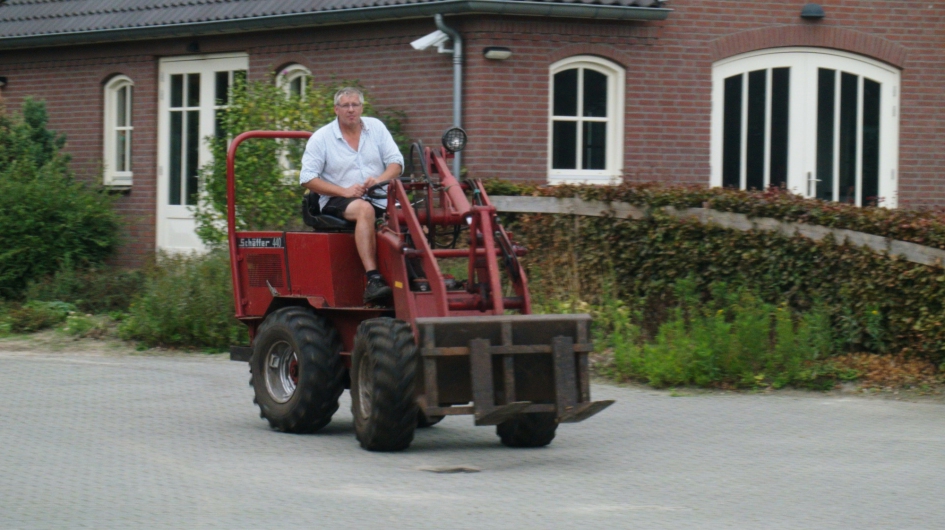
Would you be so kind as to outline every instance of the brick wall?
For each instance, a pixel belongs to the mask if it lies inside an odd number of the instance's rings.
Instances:
[[[898,0],[840,0],[825,5],[826,19],[809,23],[798,18],[803,2],[755,0],[672,0],[667,4],[675,10],[664,22],[607,22],[510,17],[447,17],[447,23],[461,32],[466,42],[464,125],[471,136],[464,162],[473,176],[543,181],[547,168],[549,66],[559,59],[589,53],[607,58],[626,68],[624,169],[626,179],[708,184],[712,62],[740,53],[776,46],[825,46],[870,56],[902,68],[900,151],[900,206],[945,206],[945,84],[945,4],[931,1],[908,5]],[[1,93],[8,106],[16,109],[24,96],[31,95],[47,100],[52,128],[65,133],[79,178],[100,179],[102,144],[102,83],[119,72],[135,80],[133,189],[120,195],[117,206],[126,220],[125,245],[117,261],[125,265],[138,265],[152,253],[155,245],[156,83],[159,57],[188,54],[187,47],[196,41],[201,53],[243,51],[249,53],[252,78],[263,79],[274,69],[296,61],[310,69],[318,81],[357,79],[369,89],[378,107],[405,110],[407,134],[433,145],[452,120],[452,56],[411,50],[408,42],[435,29],[432,19],[191,39],[178,39],[0,53],[0,73],[10,80]],[[508,61],[487,61],[481,54],[485,46],[507,46],[514,52]]]

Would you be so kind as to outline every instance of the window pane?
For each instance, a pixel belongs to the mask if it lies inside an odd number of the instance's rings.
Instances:
[[[584,69],[583,115],[589,117],[607,117],[607,77],[602,73],[587,69]]]
[[[183,75],[181,74],[170,75],[171,85],[170,107],[181,107],[183,103]]]
[[[569,122],[555,121],[553,124],[553,158],[552,169],[576,169],[577,122]]]
[[[116,100],[115,104],[116,116],[116,126],[122,127],[127,125],[126,121],[127,119],[126,113],[128,88],[127,86],[123,86],[116,91]]]
[[[192,107],[198,107],[200,104],[200,74],[187,74],[187,106]]]
[[[742,75],[737,75],[725,79],[724,87],[723,134],[723,150],[722,161],[723,187],[740,188],[741,146],[741,118],[742,96]]]
[[[131,151],[132,137],[133,133],[130,129],[125,132],[125,148],[124,163],[126,171],[132,171],[131,162]]]
[[[196,204],[197,192],[197,174],[199,158],[198,157],[199,143],[200,139],[199,134],[199,111],[187,111],[187,133],[186,144],[187,148],[186,159],[186,204],[191,205]]]
[[[863,205],[877,205],[879,198],[879,164],[880,142],[880,83],[864,78],[863,113],[863,159],[862,163]]]
[[[857,157],[856,140],[857,108],[858,76],[844,72],[841,74],[840,99],[840,122],[839,163],[839,194],[838,201],[842,202],[855,203],[856,199],[856,161]]]
[[[215,137],[220,138],[224,136],[223,125],[224,115],[225,111],[223,109],[219,109],[214,111],[215,119],[215,127],[214,131]]]
[[[553,90],[554,94],[553,112],[555,116],[577,116],[577,85],[578,69],[572,69],[554,74],[554,86]]]
[[[119,172],[127,171],[126,156],[126,135],[127,131],[121,130],[116,132],[115,166],[116,171],[121,171]]]
[[[833,176],[834,142],[835,92],[836,91],[835,82],[836,70],[818,69],[817,158],[817,168],[816,197],[823,200],[833,200]]]
[[[289,91],[290,95],[295,96],[302,96],[302,88],[303,84],[304,76],[298,76],[290,81],[289,86]]]
[[[582,169],[597,170],[601,170],[606,169],[606,122],[584,122],[583,124]]]
[[[182,138],[183,132],[182,123],[183,113],[180,111],[172,111],[170,114],[170,140],[169,179],[169,192],[168,203],[171,205],[181,205],[181,180],[182,158]]]
[[[229,78],[229,72],[227,71],[215,72],[215,99],[217,105],[224,105],[228,104]]]
[[[770,177],[769,186],[775,186],[786,187],[788,168],[788,136],[790,68],[774,68],[772,72],[771,109],[770,170]]]
[[[747,189],[764,189],[764,164],[766,133],[766,122],[767,70],[758,70],[748,73],[748,104],[746,162],[746,171],[747,175],[746,184]]]

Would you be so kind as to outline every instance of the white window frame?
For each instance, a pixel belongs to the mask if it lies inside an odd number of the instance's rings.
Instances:
[[[305,98],[307,89],[308,79],[312,77],[311,71],[303,65],[297,63],[293,63],[282,69],[276,77],[276,85],[284,90],[287,95],[291,95],[291,85],[293,81],[301,78],[302,80],[300,87],[300,97]]]
[[[787,186],[792,192],[808,197],[816,197],[817,159],[817,77],[819,67],[850,73],[861,77],[860,90],[862,94],[862,78],[867,78],[880,83],[880,116],[879,195],[882,199],[881,206],[892,208],[898,207],[899,108],[900,71],[894,67],[860,55],[825,48],[785,47],[757,51],[739,55],[718,62],[713,65],[712,126],[710,164],[711,168],[710,184],[715,187],[723,186],[723,162],[724,92],[725,80],[732,76],[757,70],[787,67],[791,69],[789,96]],[[860,187],[860,168],[857,162],[857,182]],[[770,118],[766,124],[770,129]]]
[[[620,66],[601,57],[582,55],[567,58],[553,63],[549,70],[548,137],[547,175],[549,184],[587,183],[592,184],[613,184],[622,182],[623,170],[624,124],[625,106],[625,70]],[[590,69],[605,75],[607,79],[607,119],[606,168],[602,170],[580,170],[580,149],[578,149],[578,169],[552,169],[553,151],[554,93],[554,77],[556,73],[575,68]],[[578,88],[578,102],[580,107],[583,86],[579,81]],[[578,116],[574,120],[582,123],[584,117]]]
[[[133,181],[132,160],[133,128],[133,91],[134,83],[128,76],[118,75],[108,81],[104,89],[103,138],[103,145],[104,185],[115,187],[127,187],[132,185]],[[118,131],[127,131],[127,137],[125,147],[126,167],[124,171],[118,171],[114,164],[118,154],[116,136]],[[127,125],[116,125],[117,115],[116,106],[118,98],[118,91],[128,88],[125,111],[127,120]]]

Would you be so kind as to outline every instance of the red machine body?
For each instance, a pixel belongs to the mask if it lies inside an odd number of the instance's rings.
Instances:
[[[238,231],[236,227],[235,152],[242,142],[252,138],[309,138],[309,132],[250,131],[236,137],[229,148],[227,162],[228,231],[236,316],[248,326],[253,346],[233,349],[234,360],[249,360],[260,411],[274,428],[291,432],[311,432],[329,421],[342,386],[350,385],[356,432],[363,447],[373,450],[401,450],[409,444],[415,426],[431,425],[448,415],[474,414],[476,425],[495,425],[504,444],[511,446],[538,446],[550,443],[558,423],[583,421],[607,407],[612,401],[590,401],[588,354],[593,350],[589,337],[590,315],[532,315],[526,274],[518,259],[526,250],[515,244],[500,223],[483,185],[477,180],[456,181],[446,162],[452,155],[443,148],[421,150],[423,176],[407,182],[395,178],[388,185],[386,214],[376,230],[378,269],[393,290],[391,307],[366,307],[361,300],[367,279],[351,231]],[[463,260],[464,266],[451,268],[462,280],[443,274],[439,263],[446,259]],[[436,248],[442,227],[453,230],[449,248]],[[332,218],[329,230],[344,222]],[[378,385],[394,385],[376,394]]]

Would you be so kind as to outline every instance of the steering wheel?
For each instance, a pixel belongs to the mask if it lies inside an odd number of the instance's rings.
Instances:
[[[364,198],[376,200],[386,199],[388,196],[388,191],[383,188],[389,184],[389,180],[381,183],[373,185],[366,190],[363,196]]]

